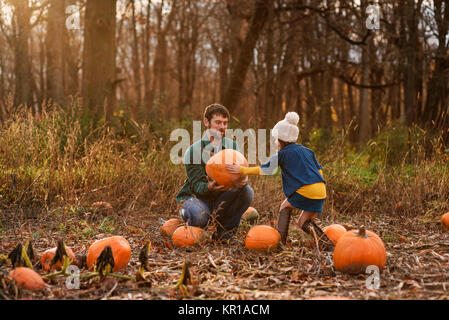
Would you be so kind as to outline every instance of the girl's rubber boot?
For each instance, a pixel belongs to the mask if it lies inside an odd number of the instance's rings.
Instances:
[[[316,235],[318,239],[319,246],[325,251],[333,251],[335,247],[335,246],[320,227],[319,228],[311,218],[310,220],[308,220],[303,224],[302,229],[304,231],[308,234],[312,236],[313,236],[312,232],[311,232],[310,228],[313,228]]]
[[[281,236],[281,243],[285,245],[287,240],[290,221],[291,209],[289,208],[285,208],[280,211],[280,212],[278,220],[278,230]]]

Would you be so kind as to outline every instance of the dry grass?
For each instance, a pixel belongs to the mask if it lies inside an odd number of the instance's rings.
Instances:
[[[380,290],[375,292],[362,288],[366,276],[351,277],[334,272],[329,261],[324,255],[304,246],[302,233],[292,224],[290,245],[270,254],[251,253],[244,248],[243,240],[250,226],[243,222],[236,238],[238,243],[221,245],[211,242],[194,249],[172,249],[160,234],[161,218],[166,219],[177,216],[176,194],[185,179],[184,168],[170,163],[169,153],[171,144],[158,135],[151,126],[126,122],[133,129],[126,131],[124,125],[115,124],[111,130],[90,131],[81,114],[53,110],[35,118],[26,111],[17,112],[15,117],[0,127],[0,255],[9,252],[17,243],[32,239],[38,253],[54,245],[62,237],[77,253],[85,253],[90,243],[98,237],[110,234],[124,235],[132,245],[133,255],[127,274],[133,275],[137,269],[139,248],[149,239],[153,244],[150,259],[152,288],[143,290],[130,282],[122,282],[111,292],[115,282],[111,280],[100,282],[83,282],[80,292],[63,290],[64,279],[58,279],[42,293],[22,293],[23,297],[48,298],[90,299],[104,296],[110,299],[144,298],[167,299],[186,297],[198,299],[300,299],[323,294],[342,295],[358,299],[445,299],[449,258],[447,253],[448,236],[441,233],[438,225],[441,214],[449,210],[448,153],[441,145],[429,152],[421,140],[396,156],[397,164],[387,163],[394,149],[385,150],[380,140],[371,143],[364,151],[357,153],[347,147],[344,137],[333,140],[326,151],[317,156],[324,168],[328,195],[323,214],[319,218],[322,225],[338,222],[366,226],[380,235],[386,244],[389,255]],[[250,183],[255,191],[254,205],[260,213],[258,224],[273,224],[277,219],[278,208],[283,199],[280,176],[268,177],[250,177]],[[182,294],[174,288],[185,258],[192,262],[192,271],[196,284]],[[114,209],[112,214],[101,213],[92,204],[97,201],[108,201]]]

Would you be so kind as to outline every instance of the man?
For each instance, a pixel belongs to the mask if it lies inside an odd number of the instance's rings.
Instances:
[[[213,104],[206,108],[203,121],[207,130],[201,140],[195,142],[187,151],[184,158],[184,162],[187,176],[184,185],[177,195],[176,199],[181,205],[180,215],[188,225],[204,228],[213,217],[216,221],[217,229],[213,236],[214,240],[226,240],[231,238],[236,232],[243,214],[251,204],[254,198],[254,191],[248,184],[248,178],[244,177],[237,182],[232,189],[228,190],[207,176],[205,169],[207,161],[215,154],[224,149],[230,149],[239,150],[236,142],[225,137],[225,133],[230,117],[229,111],[223,105]]]

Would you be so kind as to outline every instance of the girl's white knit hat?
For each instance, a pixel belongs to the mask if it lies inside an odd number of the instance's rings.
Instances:
[[[282,120],[275,125],[272,132],[273,137],[280,140],[293,143],[297,141],[299,135],[299,131],[298,124],[300,117],[296,112],[288,112],[286,115],[284,120]]]

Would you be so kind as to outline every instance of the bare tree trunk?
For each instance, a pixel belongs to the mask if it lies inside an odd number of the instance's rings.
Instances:
[[[264,94],[265,96],[263,100],[264,101],[262,114],[265,128],[271,127],[277,120],[275,116],[274,95],[274,90],[275,76],[274,69],[275,65],[274,56],[275,52],[274,43],[274,26],[273,15],[270,9],[269,11],[266,24],[266,39],[264,56],[265,58],[266,74],[264,90]]]
[[[417,1],[417,8],[415,8],[415,0],[406,0],[405,7],[405,20],[402,27],[406,27],[404,52],[406,61],[404,68],[404,102],[406,110],[406,122],[410,125],[417,121],[417,112],[418,104],[417,106],[418,92],[418,81],[416,71],[417,60],[418,34],[417,35],[418,21],[416,13],[421,6],[422,0]]]
[[[47,66],[46,70],[47,82],[47,99],[51,99],[56,103],[61,105],[64,101],[64,62],[65,51],[64,49],[66,28],[65,23],[65,0],[61,0],[59,1],[52,1],[48,10],[48,18],[46,44],[46,50]]]
[[[449,72],[449,57],[447,54],[449,47],[445,44],[447,35],[449,31],[449,6],[446,1],[443,12],[443,1],[439,0],[435,0],[435,16],[437,24],[438,36],[438,47],[435,56],[434,68],[428,81],[428,91],[424,110],[423,124],[431,125],[432,121],[436,124],[442,126],[442,128],[449,127],[449,123],[443,121],[445,113],[448,120],[447,115],[449,111]]]
[[[384,112],[382,109],[383,90],[378,89],[374,90],[374,89],[370,91],[371,97],[371,134],[372,136],[376,135],[377,131],[385,125]],[[376,67],[372,67],[371,78],[372,83],[381,83],[382,79],[382,70]],[[376,63],[371,64],[375,65]]]
[[[294,81],[293,78],[291,82],[295,84],[296,85],[291,85],[289,89],[289,96],[294,96],[293,92],[296,91],[296,95],[295,108],[294,108],[300,117],[300,122],[303,126],[304,124],[304,94],[305,88],[301,85],[302,81]],[[292,104],[293,103],[292,99],[287,99],[287,104],[290,105],[290,100]]]
[[[351,120],[349,128],[348,127],[349,133],[348,135],[350,143],[355,144],[357,141],[357,134],[356,127],[358,126],[356,113],[356,109],[352,87],[350,84],[347,84],[348,103],[349,111],[349,119]]]
[[[391,110],[391,120],[395,120],[399,119],[400,115],[400,106],[398,102],[398,91],[399,87],[398,85],[394,85],[389,89],[388,106]]]
[[[42,105],[42,103],[45,99],[47,95],[46,92],[46,80],[45,73],[46,47],[45,39],[41,38],[43,39],[37,39],[37,44],[35,45],[39,46],[39,87],[34,87],[34,95],[35,99],[38,104],[37,106],[35,103],[35,108],[41,105]],[[31,43],[33,44],[33,40]],[[33,48],[32,51],[34,51]]]
[[[153,111],[153,107],[157,89],[158,89],[158,103],[162,102],[165,93],[166,81],[166,75],[167,53],[167,43],[166,36],[171,28],[173,19],[176,12],[176,0],[173,0],[172,7],[164,27],[163,24],[163,14],[164,0],[160,4],[157,13],[158,24],[157,33],[157,42],[154,62],[153,75],[153,82],[151,92],[148,103],[149,103],[149,108]],[[161,115],[164,117],[166,115]]]
[[[132,48],[133,56],[132,54],[133,75],[134,85],[134,89],[136,96],[136,105],[134,109],[134,118],[138,117],[138,115],[141,105],[142,94],[141,91],[141,86],[140,63],[140,58],[138,38],[136,25],[137,21],[135,4],[135,0],[131,0],[132,19],[131,23],[132,39],[133,39]]]
[[[370,112],[369,88],[361,88],[360,90],[359,123],[359,132],[358,139],[359,147],[362,147],[363,144],[367,142],[370,137],[371,131],[371,122],[370,118],[371,110]],[[369,61],[369,48],[366,46],[362,46],[362,70],[361,83],[365,85],[369,83],[370,68]]]
[[[81,92],[80,87],[81,83],[80,78],[81,63],[81,58],[78,52],[81,52],[81,43],[76,43],[78,42],[71,40],[79,34],[79,30],[69,31],[64,23],[64,31],[65,35],[64,40],[64,58],[65,62],[64,67],[64,97],[71,95],[72,97],[76,96],[80,96]],[[74,5],[77,5],[77,0],[64,0],[66,7]],[[81,24],[79,27],[82,28]],[[82,21],[80,18],[80,22]]]
[[[313,83],[315,78],[319,76],[319,74],[313,74],[312,76],[305,79],[306,104],[304,115],[305,115],[304,124],[305,124],[304,128],[304,132],[302,135],[303,143],[309,141],[309,134],[311,130],[315,125],[316,111],[316,102],[314,98],[313,89]]]
[[[322,85],[323,91],[321,94],[322,101],[321,99],[320,124],[322,128],[327,130],[328,135],[332,129],[332,112],[331,105],[332,107],[333,87],[332,83],[333,79],[332,76],[327,72],[322,73]]]
[[[6,111],[4,106],[5,104],[6,82],[5,79],[5,66],[3,54],[1,51],[4,48],[0,48],[0,118],[0,122],[2,122],[7,119],[6,118]]]
[[[230,81],[223,103],[231,112],[235,110],[240,99],[240,94],[244,84],[249,66],[253,58],[253,51],[262,29],[267,19],[269,10],[271,4],[271,0],[256,0],[255,4],[255,8],[248,32],[242,47],[238,60],[235,65],[232,72]]]
[[[146,112],[147,118],[150,114],[151,110],[150,95],[151,97],[151,77],[150,66],[151,34],[152,36],[151,29],[150,21],[151,11],[151,1],[148,1],[146,13],[146,16],[143,41],[142,59],[143,63],[144,83],[144,103],[146,108]]]
[[[83,96],[85,100],[85,104],[90,110],[93,121],[95,127],[103,114],[104,115],[105,123],[109,124],[115,105],[116,67],[115,59],[116,55],[115,33],[116,35],[116,0],[87,0],[86,7],[83,65]]]
[[[346,123],[347,123],[346,119],[345,100],[344,89],[344,85],[343,81],[336,79],[338,80],[335,80],[337,101],[336,106],[338,111],[337,112],[341,129],[343,133],[346,133]]]
[[[33,103],[33,79],[31,71],[31,65],[29,53],[29,43],[31,26],[30,21],[32,10],[29,8],[27,0],[17,0],[13,2],[14,8],[16,38],[14,42],[15,75],[15,83],[14,106],[24,104],[31,107]]]

